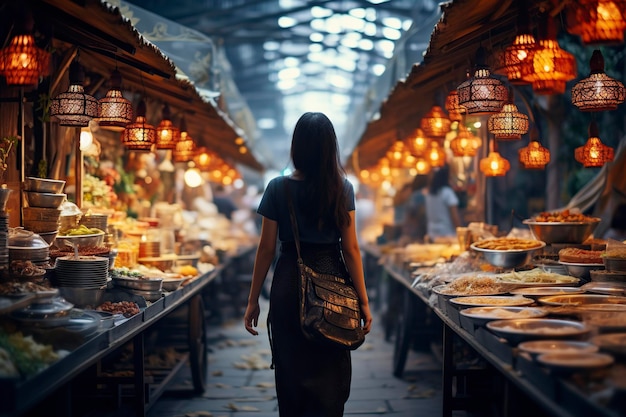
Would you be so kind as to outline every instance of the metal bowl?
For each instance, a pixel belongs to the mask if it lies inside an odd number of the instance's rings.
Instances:
[[[76,307],[83,308],[89,307],[94,308],[101,304],[107,287],[97,288],[67,287],[58,287],[60,295],[68,301],[75,305]]]
[[[125,288],[138,290],[145,291],[161,291],[163,279],[161,278],[135,278],[117,277],[113,277],[112,280],[114,285]]]
[[[622,272],[626,271],[626,258],[618,258],[604,257],[603,262],[607,271],[618,272]]]
[[[565,266],[569,275],[582,279],[586,280],[590,280],[590,272],[593,270],[601,270],[605,269],[604,264],[592,264],[574,263],[570,263],[559,261],[561,265]]]
[[[57,235],[54,241],[54,243],[59,249],[72,248],[76,245],[80,248],[99,247],[103,245],[105,234],[104,232],[97,234],[75,235],[63,236],[65,235]]]
[[[41,192],[25,191],[26,201],[29,207],[57,208],[64,202],[66,198],[66,194],[43,193]]]
[[[43,193],[52,193],[57,194],[62,192],[66,182],[62,180],[47,179],[43,178],[33,177],[26,177],[24,181],[24,186],[25,190],[29,191],[33,191]]]
[[[543,242],[538,242],[542,244],[535,248],[520,250],[505,250],[485,249],[477,247],[473,244],[469,247],[473,250],[482,254],[488,263],[494,266],[504,268],[513,268],[528,264],[531,260],[533,255],[535,252],[544,248],[546,244]]]
[[[54,231],[50,232],[39,232],[38,235],[43,239],[50,245],[53,243],[58,233],[58,231]]]
[[[600,222],[600,219],[596,219],[588,222],[538,222],[530,220],[524,220],[523,223],[528,225],[535,238],[548,244],[557,243],[582,243],[590,237]]]

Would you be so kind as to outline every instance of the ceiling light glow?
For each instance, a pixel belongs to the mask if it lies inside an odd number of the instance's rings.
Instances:
[[[287,16],[281,16],[278,20],[278,25],[282,28],[289,28],[294,26],[297,24],[297,20],[291,17]]]
[[[310,13],[311,11],[311,16],[315,18],[323,18],[331,16],[333,13],[333,11],[329,9],[323,7],[317,6],[315,6],[311,8]]]

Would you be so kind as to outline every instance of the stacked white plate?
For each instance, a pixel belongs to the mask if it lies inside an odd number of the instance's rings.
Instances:
[[[99,288],[106,285],[108,276],[108,257],[87,256],[76,256],[70,256],[60,257],[56,259],[55,270],[55,277],[56,285],[61,287]]]
[[[9,218],[7,212],[0,212],[0,271],[8,269],[10,262],[9,258],[8,239],[8,234]]]

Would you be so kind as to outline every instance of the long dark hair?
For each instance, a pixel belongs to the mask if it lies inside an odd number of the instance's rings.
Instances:
[[[431,180],[429,186],[429,195],[435,195],[445,186],[449,186],[449,169],[447,165],[435,171],[432,175]]]
[[[291,158],[294,166],[304,177],[306,193],[303,197],[306,203],[304,210],[307,217],[316,218],[318,227],[329,226],[334,226],[341,229],[350,223],[350,219],[347,209],[347,203],[344,192],[344,180],[345,172],[340,164],[337,138],[333,125],[325,114],[317,112],[307,112],[300,117],[294,129],[291,145]]]

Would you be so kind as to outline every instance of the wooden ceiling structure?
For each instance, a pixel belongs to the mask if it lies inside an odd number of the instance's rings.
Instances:
[[[177,78],[176,65],[155,46],[143,38],[128,19],[122,16],[119,10],[98,0],[33,0],[28,2],[36,30],[51,38],[51,44],[54,51],[50,93],[52,97],[61,92],[67,87],[67,71],[72,60],[77,54],[80,64],[85,68],[86,76],[85,90],[99,98],[106,92],[110,75],[117,68],[122,75],[122,90],[134,93],[132,101],[135,106],[142,99],[146,100],[148,122],[156,126],[159,122],[163,105],[168,104],[174,124],[184,117],[189,135],[196,140],[197,146],[205,146],[218,154],[228,162],[240,164],[257,171],[264,169],[251,152],[241,153],[236,142],[243,134],[223,111],[203,97],[191,82]]]
[[[511,42],[516,34],[516,24],[519,13],[518,7],[522,2],[518,0],[455,0],[441,6],[443,13],[431,36],[431,40],[422,62],[414,65],[405,80],[399,81],[381,106],[378,118],[368,124],[349,162],[354,171],[374,167],[396,140],[405,138],[418,127],[421,119],[435,104],[443,107],[446,95],[466,79],[468,71],[472,70],[474,58],[479,47],[485,48],[489,54]],[[541,11],[551,12],[557,6],[549,1],[539,1],[527,0],[528,12],[533,15]]]

